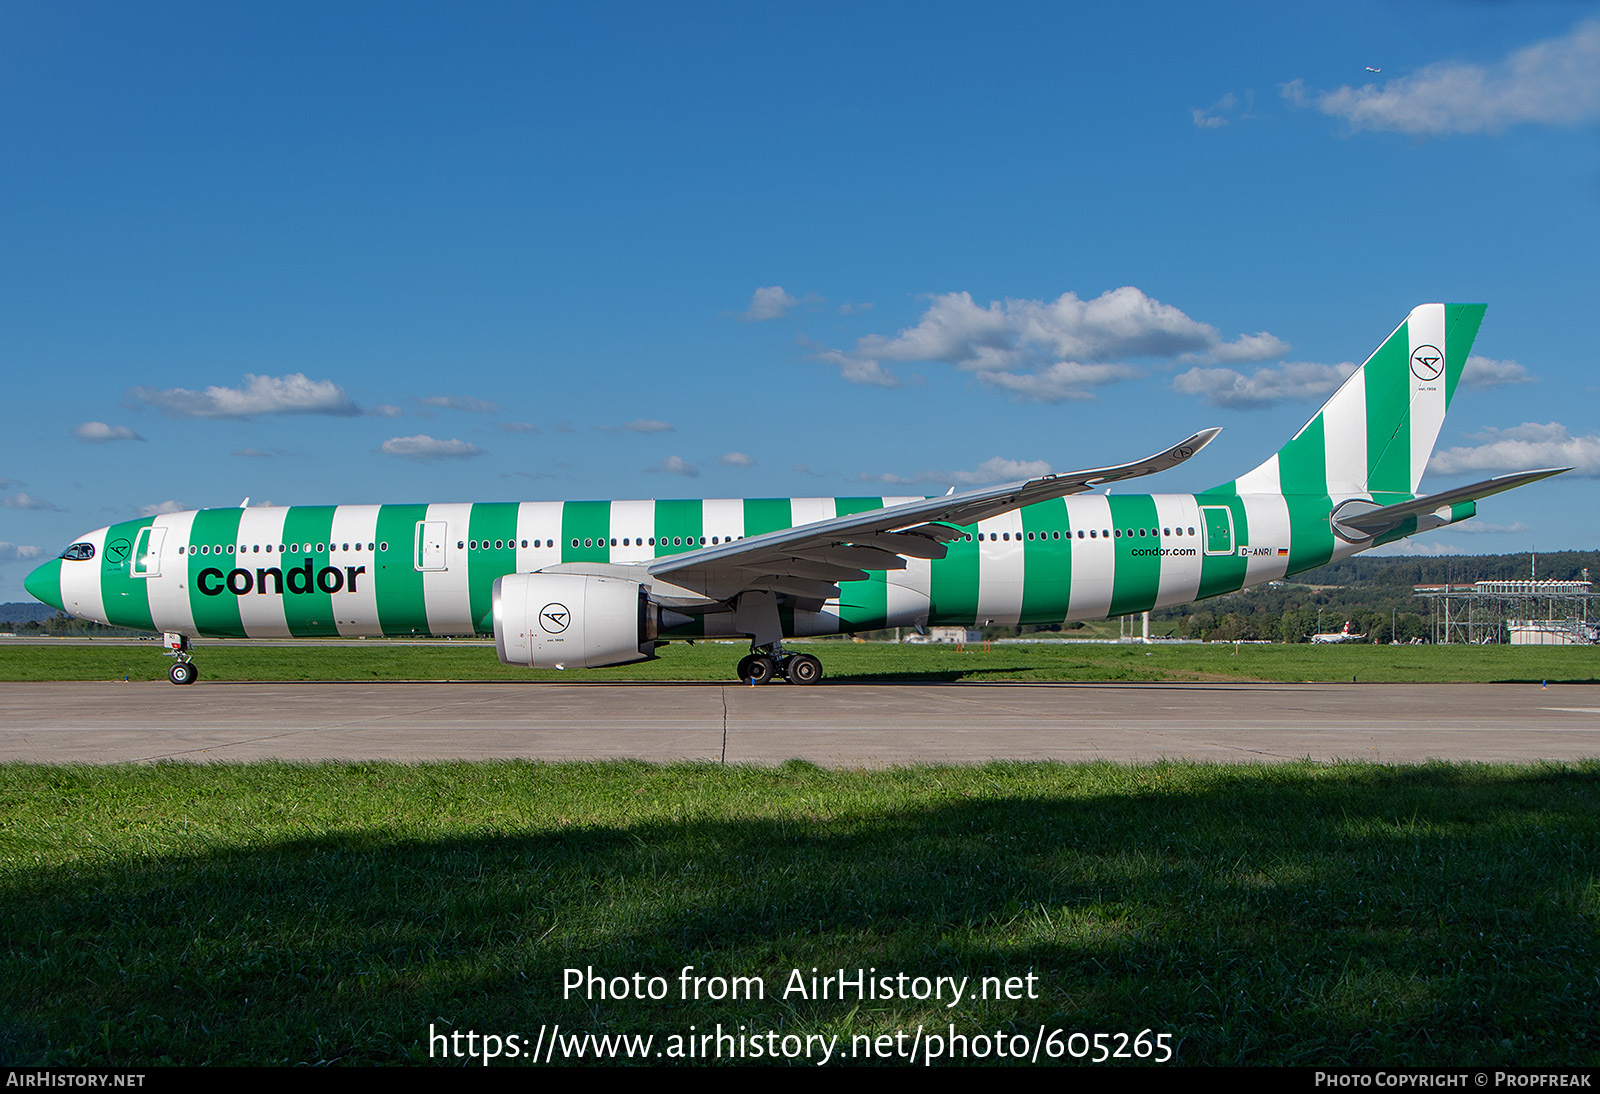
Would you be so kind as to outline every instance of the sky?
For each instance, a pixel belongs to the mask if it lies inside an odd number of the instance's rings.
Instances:
[[[1270,456],[1418,303],[1487,302],[1490,308],[1423,485],[1433,491],[1516,470],[1572,464],[1574,472],[1483,502],[1476,521],[1406,542],[1419,554],[1593,548],[1600,533],[1600,389],[1594,337],[1600,269],[1600,9],[1581,3],[1051,4],[56,3],[14,0],[0,8],[0,375],[7,395],[0,441],[0,601],[24,599],[22,577],[85,531],[139,514],[211,506],[596,498],[911,495],[1134,460],[1211,425],[1225,430],[1204,454],[1140,488],[1189,492],[1227,481]]]

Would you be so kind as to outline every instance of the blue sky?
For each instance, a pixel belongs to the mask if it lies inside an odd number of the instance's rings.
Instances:
[[[1593,327],[1600,272],[1600,12],[1581,4],[1094,5],[810,4],[59,4],[18,1],[0,10],[0,350],[10,409],[0,447],[0,600],[23,599],[21,577],[80,532],[160,507],[394,501],[910,493],[1135,459],[1210,424],[1226,428],[1206,454],[1148,488],[1198,490],[1246,471],[1283,442],[1416,303],[1488,301],[1471,380],[1447,418],[1425,490],[1531,467],[1576,463],[1573,474],[1488,501],[1473,526],[1423,537],[1413,551],[1488,552],[1594,546],[1600,438]]]

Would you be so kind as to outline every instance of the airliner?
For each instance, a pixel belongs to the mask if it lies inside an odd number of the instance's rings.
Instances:
[[[784,649],[783,640],[904,626],[1049,624],[1101,619],[1192,602],[1274,580],[1389,542],[1468,519],[1484,497],[1571,469],[1553,468],[1511,474],[1425,496],[1417,491],[1485,310],[1484,304],[1419,305],[1290,441],[1248,473],[1200,493],[1141,495],[1090,491],[1171,468],[1194,457],[1219,431],[1207,428],[1148,458],[943,496],[469,503],[217,508],[144,517],[91,531],[27,576],[26,590],[50,606],[102,623],[163,633],[173,684],[191,684],[199,675],[189,647],[193,637],[492,636],[502,662],[535,668],[597,668],[649,659],[670,639],[727,636],[750,640],[734,671],[742,682],[812,684],[824,673],[816,655]]]
[[[1317,633],[1310,636],[1310,644],[1339,644],[1365,642],[1368,638],[1367,634],[1351,632],[1351,621],[1346,621],[1341,631],[1337,632]]]

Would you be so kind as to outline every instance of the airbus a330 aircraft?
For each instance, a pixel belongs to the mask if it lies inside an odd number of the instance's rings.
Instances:
[[[1155,473],[1188,460],[1219,432],[1209,428],[1147,459],[940,497],[410,504],[207,509],[125,521],[87,534],[25,579],[32,596],[74,615],[118,626],[165,632],[173,683],[192,684],[198,672],[188,653],[191,637],[442,636],[492,634],[503,662],[539,668],[598,667],[649,659],[668,637],[748,636],[751,651],[736,667],[741,680],[815,683],[823,672],[816,656],[784,650],[782,639],[916,625],[1042,624],[1106,618],[1195,601],[1303,571],[1367,548],[1470,518],[1479,499],[1568,469],[1530,470],[1423,497],[1416,492],[1485,310],[1484,305],[1428,304],[1418,307],[1286,445],[1252,472],[1199,494],[1087,494],[1094,487]]]

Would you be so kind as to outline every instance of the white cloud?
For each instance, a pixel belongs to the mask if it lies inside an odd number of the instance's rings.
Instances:
[[[1211,367],[1194,367],[1174,377],[1171,385],[1178,392],[1199,397],[1212,406],[1234,409],[1259,409],[1284,401],[1312,401],[1330,395],[1358,367],[1349,361],[1334,366],[1302,362],[1265,367],[1246,375],[1232,369]]]
[[[1090,381],[1080,370],[1087,365],[1106,365],[1124,358],[1174,358],[1191,354],[1226,361],[1261,361],[1285,353],[1288,344],[1264,331],[1228,342],[1216,328],[1190,318],[1178,308],[1154,300],[1135,287],[1125,286],[1085,301],[1069,291],[1054,300],[1009,299],[979,306],[966,291],[936,295],[917,323],[893,336],[871,335],[859,339],[853,351],[822,349],[814,358],[839,367],[845,380],[895,387],[900,379],[881,364],[885,361],[936,361],[979,374],[984,382],[1030,398],[1083,398],[1082,387],[1143,375],[1125,364]],[[1034,380],[1054,367],[1058,371]]]
[[[42,551],[37,546],[15,544],[5,541],[0,541],[0,561],[23,561],[38,557]]]
[[[670,432],[676,432],[675,427],[663,421],[648,419],[638,419],[619,426],[594,426],[595,431],[611,433],[625,431],[644,434]],[[568,432],[571,430],[562,428],[563,423],[555,428],[560,432]]]
[[[311,414],[354,415],[361,412],[340,386],[330,381],[312,381],[299,372],[280,377],[246,374],[241,388],[210,386],[203,393],[181,388],[165,389],[135,387],[128,391],[127,398],[159,408],[171,418],[242,418],[271,414]]]
[[[1573,474],[1583,477],[1600,477],[1600,435],[1572,436],[1564,424],[1552,423],[1527,423],[1508,429],[1489,429],[1475,435],[1484,444],[1450,448],[1435,453],[1428,466],[1430,472],[1444,476],[1473,473],[1500,473],[1570,465]]]
[[[750,467],[755,466],[757,461],[753,457],[741,452],[730,452],[718,457],[718,463],[724,466],[737,467]]]
[[[1362,552],[1367,557],[1402,556],[1421,556],[1436,557],[1463,555],[1471,553],[1460,544],[1435,543],[1424,543],[1411,538],[1405,538]]]
[[[139,513],[140,517],[147,517],[170,514],[184,511],[186,507],[175,500],[170,499],[153,505],[140,506]]]
[[[1233,342],[1216,346],[1205,355],[1212,360],[1223,363],[1247,363],[1282,358],[1291,348],[1289,344],[1268,332],[1263,331],[1253,335],[1242,335]]]
[[[1498,133],[1518,124],[1577,125],[1600,120],[1600,20],[1578,24],[1569,34],[1514,51],[1501,60],[1488,65],[1459,62],[1439,62],[1399,78],[1357,88],[1346,85],[1324,93],[1309,93],[1301,79],[1283,86],[1283,96],[1294,106],[1312,106],[1327,115],[1344,119],[1352,128],[1399,132],[1417,135],[1443,135],[1455,133]]]
[[[699,469],[693,464],[676,455],[672,455],[663,459],[657,466],[645,469],[649,473],[669,473],[691,478],[698,477]]]
[[[488,414],[496,412],[499,408],[497,403],[466,396],[454,396],[437,395],[416,398],[417,403],[423,407],[432,408],[461,410],[467,412]]]
[[[255,448],[243,448],[234,450],[232,454],[237,457],[248,458],[274,458],[289,455],[288,451],[278,448],[267,450]]]
[[[839,367],[843,378],[852,383],[893,388],[903,386],[903,380],[880,365],[876,360],[864,359],[842,351],[827,349],[814,354],[814,359]]]
[[[1142,376],[1143,370],[1125,364],[1086,364],[1062,361],[1052,364],[1036,372],[979,371],[978,378],[985,385],[1006,390],[1027,401],[1050,403],[1093,400],[1098,397],[1088,389]]]
[[[87,443],[102,443],[121,440],[144,441],[144,438],[127,426],[114,426],[98,421],[83,422],[73,429],[73,433],[78,439]]]
[[[757,288],[752,296],[749,307],[739,317],[745,321],[758,322],[781,318],[796,306],[800,301],[779,286]]]
[[[378,404],[365,412],[369,415],[378,417],[395,418],[405,415],[403,408],[392,404]]]
[[[22,510],[63,512],[61,508],[49,501],[20,492],[0,499],[0,504],[9,509]]]
[[[1483,388],[1506,384],[1517,384],[1531,382],[1532,378],[1524,366],[1513,360],[1497,360],[1477,355],[1470,355],[1465,362],[1460,382],[1471,388]]]
[[[536,433],[540,432],[539,428],[535,425],[531,423],[521,422],[502,422],[497,426],[501,431],[512,433]]]
[[[1475,518],[1438,530],[1442,532],[1470,534],[1501,534],[1524,533],[1530,531],[1532,526],[1523,522],[1513,522],[1509,524],[1500,524],[1488,522]]]
[[[429,460],[447,458],[471,458],[481,454],[482,450],[476,446],[458,439],[441,440],[427,435],[416,435],[408,437],[394,437],[382,443],[380,450],[383,454],[418,460]]]
[[[1048,462],[1040,460],[1022,461],[993,457],[972,470],[944,471],[923,471],[910,476],[903,476],[890,473],[874,474],[863,473],[854,477],[857,482],[912,486],[930,484],[966,486],[1031,479],[1052,473],[1052,467]]]
[[[1209,108],[1191,110],[1194,123],[1198,128],[1219,128],[1229,124],[1229,120],[1221,115],[1237,106],[1238,99],[1232,92],[1228,92]]]

